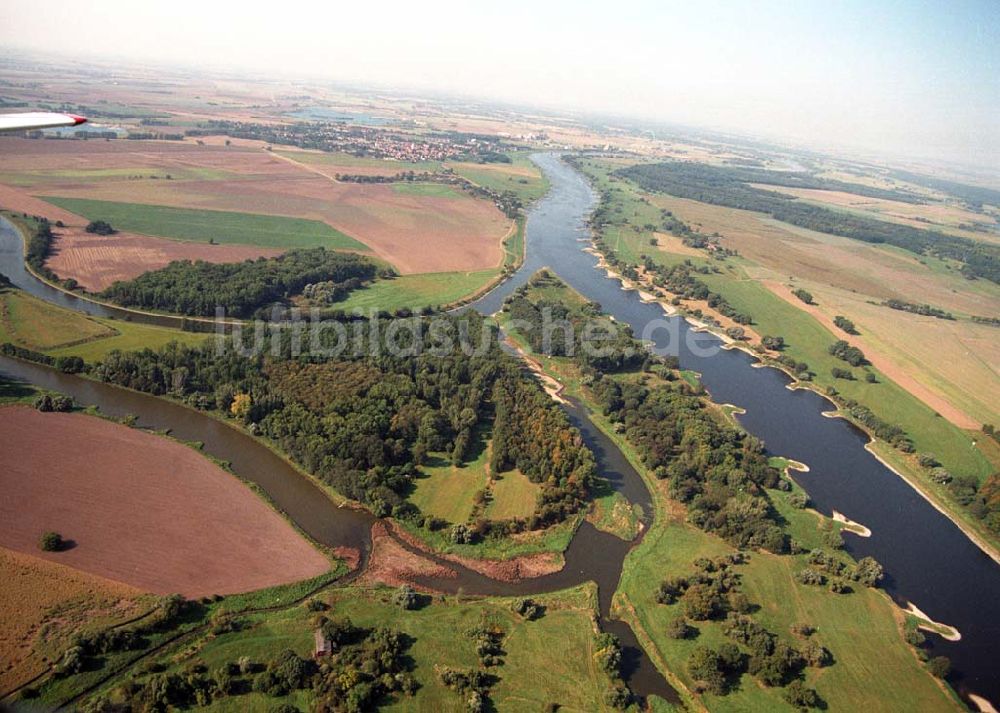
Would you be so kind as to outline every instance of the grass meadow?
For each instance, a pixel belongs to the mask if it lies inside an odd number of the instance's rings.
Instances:
[[[92,220],[104,220],[118,230],[191,242],[207,242],[211,240],[219,244],[237,244],[288,249],[295,248],[324,247],[332,249],[367,251],[367,246],[320,221],[269,215],[213,210],[205,210],[65,197],[45,197],[46,201]]]
[[[479,661],[473,640],[465,633],[484,622],[498,623],[506,633],[503,643],[504,665],[492,670],[499,679],[489,694],[496,710],[543,710],[548,703],[559,703],[561,711],[584,712],[609,710],[602,699],[611,682],[595,661],[596,590],[592,584],[533,598],[546,608],[543,617],[527,622],[512,612],[509,598],[468,599],[450,596],[429,598],[421,608],[407,611],[392,603],[392,588],[341,587],[317,596],[330,607],[325,616],[348,616],[354,624],[367,627],[388,626],[411,636],[410,657],[419,687],[413,697],[400,696],[379,706],[382,711],[467,711],[464,698],[443,686],[436,677],[435,666],[448,666],[461,669],[479,669]],[[212,671],[245,655],[255,662],[265,662],[287,647],[306,657],[312,654],[312,614],[303,605],[279,612],[246,616],[242,630],[218,635],[205,635],[180,647],[165,650],[158,659],[171,671],[181,672],[196,660]],[[312,694],[299,690],[281,701],[254,693],[218,700],[207,709],[214,711],[272,711],[277,701],[308,710]]]
[[[79,356],[88,362],[98,361],[114,350],[126,351],[147,348],[156,349],[174,340],[191,346],[209,340],[209,335],[117,320],[92,317],[53,305],[16,289],[0,290],[0,343],[7,342],[54,356]]]
[[[474,294],[499,275],[497,268],[477,271],[413,274],[400,276],[387,280],[378,280],[370,285],[354,291],[345,300],[334,305],[337,309],[348,311],[361,310],[364,314],[371,310],[384,310],[392,312],[402,308],[414,310],[451,304]]]

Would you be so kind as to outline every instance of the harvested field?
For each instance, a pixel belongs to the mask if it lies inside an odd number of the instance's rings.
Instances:
[[[322,221],[334,229],[366,245],[403,274],[480,270],[499,266],[503,258],[502,240],[511,224],[490,202],[459,193],[452,195],[418,195],[396,192],[391,185],[340,184],[331,178],[330,166],[318,160],[328,155],[287,151],[295,160],[248,146],[198,145],[193,142],[119,141],[38,141],[4,138],[0,144],[0,174],[18,182],[19,189],[0,185],[0,206],[78,224],[81,219],[35,198],[44,195],[198,209],[263,214]],[[173,180],[129,180],[127,175],[114,179],[114,172],[134,167],[137,172],[177,173]],[[399,162],[376,162],[391,165],[390,174],[407,167]],[[86,181],[85,171],[94,171],[100,180]],[[353,173],[366,167],[343,166]]]
[[[793,277],[863,294],[879,300],[894,298],[916,303],[929,303],[940,308],[966,314],[995,314],[1000,303],[1000,288],[984,280],[967,281],[954,271],[933,264],[933,259],[923,258],[926,266],[917,255],[888,247],[882,247],[791,226],[753,212],[709,205],[690,200],[659,195],[650,197],[655,205],[672,211],[681,219],[708,233],[720,232],[722,246],[736,249],[740,254],[766,270],[747,268],[751,276],[783,280]]]
[[[124,233],[108,236],[92,235],[79,228],[68,228],[55,230],[57,237],[46,265],[62,278],[74,278],[84,289],[94,292],[102,290],[119,280],[129,280],[149,271],[161,268],[176,260],[200,260],[217,263],[241,262],[248,259],[279,256],[284,250],[240,245],[214,245],[176,241],[167,239]]]
[[[267,152],[249,147],[199,146],[194,140],[182,141],[80,141],[34,140],[5,137],[0,140],[0,173],[12,173],[24,171],[88,171],[108,169],[164,170],[188,167],[216,169],[239,175],[265,174],[278,175],[293,175],[298,173],[294,167]]]
[[[166,438],[81,414],[41,413],[30,408],[14,406],[0,409],[0,460],[6,465],[0,474],[0,545],[159,594],[180,593],[188,597],[243,592],[313,577],[331,568],[328,560],[234,476],[227,473],[190,448]],[[37,539],[46,530],[56,530],[73,545],[62,552],[40,552]]]
[[[364,243],[403,274],[483,269],[499,266],[503,257],[502,239],[509,232],[510,222],[491,203],[464,195],[448,196],[430,196],[399,193],[390,185],[336,183],[331,179],[305,173],[303,177],[232,181],[174,181],[165,186],[136,183],[103,183],[64,189],[53,194],[66,197],[275,215],[323,221],[340,232]]]
[[[960,428],[978,430],[982,423],[994,423],[1000,416],[1000,342],[994,327],[967,322],[944,320],[897,311],[880,305],[874,305],[850,293],[809,285],[816,296],[817,305],[806,305],[796,298],[785,284],[764,280],[763,285],[794,306],[809,313],[836,335],[861,349],[876,368]],[[839,314],[848,315],[858,326],[861,335],[847,335],[834,326],[833,317]]]
[[[5,692],[31,679],[46,669],[48,661],[68,644],[69,638],[78,631],[110,625],[143,613],[146,607],[141,600],[143,593],[129,586],[72,569],[65,566],[0,547],[0,621],[0,692]]]
[[[1000,233],[982,233],[960,228],[961,225],[981,224],[987,226],[996,226],[996,221],[988,216],[968,210],[958,205],[941,202],[932,202],[925,204],[913,204],[897,201],[865,197],[847,192],[770,186],[750,184],[756,188],[775,191],[813,203],[846,210],[850,212],[924,229],[932,228],[976,239],[995,242],[1000,241]]]

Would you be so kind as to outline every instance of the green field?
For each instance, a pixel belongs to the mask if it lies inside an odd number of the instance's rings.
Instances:
[[[787,346],[783,352],[798,360],[807,362],[816,375],[814,382],[823,387],[832,386],[845,397],[854,399],[870,408],[885,421],[902,425],[920,452],[932,452],[952,473],[973,475],[982,480],[992,472],[992,467],[986,458],[974,448],[969,435],[940,416],[935,415],[934,411],[872,367],[866,367],[877,374],[878,384],[864,382],[862,369],[854,368],[857,380],[853,381],[833,378],[830,370],[835,367],[846,368],[847,364],[828,353],[828,347],[839,338],[811,316],[778,297],[761,284],[729,272],[718,275],[699,276],[712,290],[720,292],[736,309],[754,315],[754,328],[758,333],[784,336]]]
[[[498,276],[499,270],[491,269],[482,271],[434,273],[404,275],[388,280],[380,280],[350,293],[347,299],[333,306],[346,311],[361,310],[364,314],[371,310],[384,310],[392,312],[402,308],[418,310],[428,306],[433,307],[448,305],[473,295]]]
[[[13,185],[26,186],[53,183],[88,183],[105,181],[138,180],[148,181],[155,180],[167,180],[168,174],[171,180],[231,180],[237,175],[220,169],[200,167],[178,167],[169,169],[146,167],[131,167],[127,168],[52,169],[0,172],[0,182]]]
[[[609,710],[602,699],[611,682],[594,661],[596,591],[592,584],[569,590],[533,598],[546,608],[543,617],[529,622],[511,612],[511,599],[494,598],[466,601],[459,597],[435,597],[420,609],[406,611],[391,603],[393,589],[352,587],[335,589],[316,597],[331,605],[326,617],[348,616],[355,625],[368,627],[387,626],[408,634],[412,641],[407,653],[419,687],[413,697],[399,696],[379,707],[391,711],[467,711],[464,699],[439,683],[434,666],[448,666],[459,669],[479,669],[479,661],[473,640],[465,633],[484,622],[497,623],[506,633],[502,646],[504,664],[490,671],[498,678],[489,695],[497,710],[543,710],[548,703],[558,702],[562,711],[584,712]],[[244,616],[242,630],[219,635],[205,634],[179,647],[166,648],[156,660],[172,672],[182,672],[192,663],[204,664],[210,673],[246,655],[254,662],[266,662],[287,647],[306,657],[312,654],[312,621],[315,615],[302,606],[275,613]],[[269,711],[282,702],[308,710],[313,700],[309,691],[297,691],[278,700],[255,692],[218,699],[207,709],[215,711]]]
[[[428,182],[397,182],[392,184],[392,191],[399,194],[429,197],[452,198],[462,198],[462,194],[457,191],[454,187],[444,184]]]
[[[238,244],[278,248],[295,248],[324,247],[333,249],[368,251],[366,246],[320,221],[286,217],[225,211],[205,210],[51,196],[43,198],[48,202],[92,220],[104,220],[119,230],[185,241],[204,242],[211,240],[219,244]]]
[[[7,342],[55,356],[77,355],[89,363],[102,359],[112,350],[138,350],[148,348],[156,349],[173,341],[191,345],[202,343],[211,337],[203,333],[196,333],[117,320],[91,317],[53,305],[16,289],[0,291],[0,343]]]
[[[489,449],[484,428],[474,434],[468,459],[461,467],[452,465],[449,459],[442,454],[431,454],[428,463],[420,468],[424,475],[414,480],[414,490],[408,499],[424,513],[444,519],[451,523],[466,523],[472,514],[475,494],[485,488],[488,475]]]
[[[533,514],[536,508],[536,502],[541,490],[541,485],[530,481],[524,474],[515,469],[496,475],[491,490],[490,502],[486,510],[487,518],[494,519],[527,518]]]
[[[549,183],[539,169],[533,164],[525,153],[511,154],[512,164],[496,163],[487,164],[465,163],[451,163],[447,164],[459,175],[483,187],[500,192],[513,191],[525,205],[538,199],[548,191]]]

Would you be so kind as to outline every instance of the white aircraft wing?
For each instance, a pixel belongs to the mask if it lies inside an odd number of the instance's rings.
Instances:
[[[75,126],[87,122],[86,118],[70,114],[42,112],[33,112],[29,113],[9,114],[0,114],[0,132],[8,131],[31,130],[56,127]]]

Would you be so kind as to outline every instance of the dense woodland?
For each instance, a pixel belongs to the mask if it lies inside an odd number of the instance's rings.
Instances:
[[[334,358],[290,357],[291,337],[288,329],[279,335],[274,357],[270,346],[254,357],[240,356],[232,346],[219,355],[214,346],[193,348],[172,344],[158,351],[114,352],[91,369],[95,378],[146,392],[177,397],[197,408],[221,411],[240,420],[254,433],[267,437],[305,469],[346,495],[367,505],[375,514],[410,518],[433,529],[444,525],[423,517],[407,499],[412,483],[430,453],[443,454],[459,465],[468,457],[474,431],[482,427],[493,435],[493,467],[499,472],[516,466],[531,480],[543,485],[534,516],[523,520],[477,523],[456,533],[466,542],[487,535],[540,527],[560,521],[585,505],[594,469],[593,457],[566,416],[497,344],[494,329],[469,312],[453,319],[438,318],[432,330],[428,320],[408,319],[405,339],[421,333],[428,351],[415,355],[391,356],[383,341],[374,356]],[[469,356],[459,349],[438,350],[444,339],[456,339],[463,319],[476,352]],[[392,329],[383,321],[373,337],[384,340]],[[357,322],[354,328],[373,329],[372,323]]]
[[[801,227],[872,243],[885,243],[919,254],[931,254],[960,261],[963,265],[962,272],[968,277],[981,277],[1000,284],[1000,246],[904,225],[844,213],[803,202],[777,192],[753,187],[750,182],[803,187],[802,181],[818,180],[787,173],[712,166],[696,163],[671,161],[657,164],[642,164],[620,169],[616,173],[634,181],[644,189],[712,204],[767,213],[776,219]],[[873,190],[844,183],[841,189],[856,193]],[[888,192],[898,201],[896,192]]]
[[[560,300],[528,299],[526,287],[521,287],[505,303],[505,310],[514,321],[517,331],[527,339],[533,351],[553,356],[573,356],[581,365],[605,372],[642,366],[651,355],[637,343],[628,327],[614,324],[607,320],[601,322],[594,320],[601,315],[599,304],[589,303],[581,309],[573,310]],[[532,285],[559,284],[544,272],[532,279]],[[587,340],[589,348],[585,348],[583,333],[588,326]],[[595,329],[600,324],[603,328]]]
[[[328,287],[327,294],[335,294],[341,299],[351,291],[374,279],[380,271],[377,265],[364,256],[329,251],[323,248],[292,250],[274,258],[260,258],[239,263],[214,263],[184,260],[175,261],[163,268],[145,273],[132,280],[116,282],[99,295],[123,306],[167,311],[188,316],[215,316],[217,307],[224,308],[227,317],[247,318],[276,303],[282,303],[311,284],[322,283]]]
[[[688,519],[703,530],[713,532],[739,548],[762,548],[778,553],[788,550],[788,539],[764,489],[789,487],[776,469],[770,466],[760,441],[728,423],[687,383],[677,379],[672,369],[677,363],[661,361],[625,331],[619,331],[608,361],[595,361],[582,349],[571,355],[584,372],[584,379],[605,414],[637,449],[644,465],[660,479],[669,479],[671,496],[688,506]],[[544,307],[564,315],[573,327],[578,344],[587,319],[601,312],[594,303],[575,308],[568,301],[540,298],[522,290],[507,303],[507,313],[533,325],[539,324],[537,315]],[[618,372],[644,370],[649,377],[641,380],[618,378]],[[533,279],[535,286],[547,286],[552,280],[543,274]],[[544,346],[534,328],[528,341],[533,345]]]

